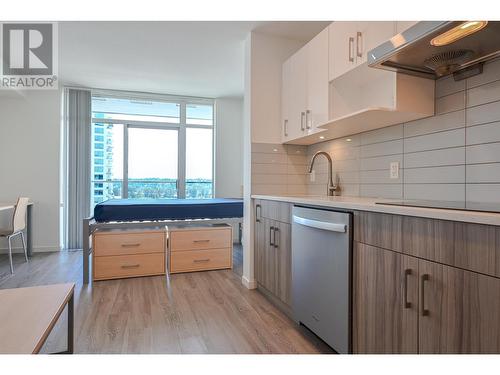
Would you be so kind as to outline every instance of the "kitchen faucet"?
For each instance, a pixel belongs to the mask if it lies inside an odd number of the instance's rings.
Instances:
[[[337,191],[339,191],[339,189],[338,185],[333,183],[332,171],[333,167],[332,159],[328,153],[324,151],[319,151],[314,154],[314,155],[311,160],[308,173],[312,173],[313,168],[316,158],[320,155],[324,155],[326,158],[328,162],[328,179],[327,192],[327,196],[334,196]]]

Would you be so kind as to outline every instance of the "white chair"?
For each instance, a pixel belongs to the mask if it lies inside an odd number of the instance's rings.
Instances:
[[[21,235],[25,256],[26,262],[28,262],[27,251],[25,239],[23,231],[26,227],[26,217],[27,207],[29,202],[29,198],[21,197],[18,200],[14,210],[12,221],[12,227],[7,229],[0,229],[0,237],[4,237],[8,238],[9,254],[11,275],[13,273],[12,250],[11,238],[17,236],[17,235]]]

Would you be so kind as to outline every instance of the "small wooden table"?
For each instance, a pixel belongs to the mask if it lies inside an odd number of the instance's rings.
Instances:
[[[74,328],[74,283],[31,287],[0,290],[0,354],[35,354],[39,352],[67,304],[68,307],[68,327],[67,350],[59,354],[73,354]]]
[[[32,210],[33,202],[29,202],[27,207],[26,220],[26,241],[27,253],[28,257],[31,257],[33,248],[32,243]],[[16,205],[17,204],[13,203],[0,202],[0,211],[15,209]]]

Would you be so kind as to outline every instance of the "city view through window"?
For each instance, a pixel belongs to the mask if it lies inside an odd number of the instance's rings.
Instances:
[[[166,199],[185,198],[204,199],[213,197],[213,104],[178,103],[141,101],[125,99],[93,97],[92,104],[93,119],[92,126],[92,155],[91,207],[105,200],[125,198],[138,199]]]

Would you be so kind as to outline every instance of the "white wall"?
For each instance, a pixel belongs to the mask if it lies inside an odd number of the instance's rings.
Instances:
[[[15,202],[18,196],[28,196],[34,202],[33,211],[33,251],[54,251],[59,250],[59,168],[60,140],[61,102],[61,92],[57,90],[47,90],[45,91],[27,91],[22,94],[1,94],[0,102],[0,202]],[[2,212],[0,219],[2,224],[9,223],[11,212]],[[2,241],[0,248],[5,249],[8,245]]]
[[[216,134],[215,145],[216,149],[215,154],[215,196],[230,198],[242,197],[243,191],[243,154],[242,150],[243,142],[243,98],[218,98],[216,101]]]
[[[281,69],[284,61],[302,46],[304,42],[252,32],[245,41],[245,57],[244,129],[243,147],[244,173],[243,179],[244,183],[244,214],[243,237],[243,271],[242,282],[248,288],[256,288],[256,282],[254,276],[253,211],[251,201],[251,148],[252,142],[259,143],[281,143],[280,126],[275,125],[281,123],[281,82],[282,78]]]

